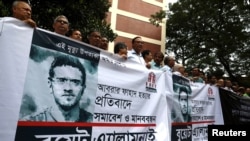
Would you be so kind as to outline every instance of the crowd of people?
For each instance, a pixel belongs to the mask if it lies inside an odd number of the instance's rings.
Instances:
[[[185,65],[175,63],[175,58],[171,56],[166,56],[160,51],[153,54],[150,50],[143,48],[144,42],[141,36],[136,36],[131,40],[132,45],[132,49],[129,51],[127,45],[123,42],[117,42],[114,47],[113,53],[118,55],[125,59],[133,60],[139,63],[144,66],[148,69],[160,70],[165,71],[169,71],[174,74],[182,76],[187,78],[191,81],[195,83],[204,83],[217,86],[231,91],[241,96],[250,97],[250,88],[246,88],[242,86],[240,86],[236,83],[232,82],[228,79],[218,78],[214,75],[205,76],[203,72],[197,67],[194,67],[190,73],[185,71]],[[63,15],[58,15],[54,20],[53,25],[52,25],[55,33],[80,41],[82,41],[82,32],[78,29],[70,29],[69,22],[67,17]],[[31,19],[32,10],[29,4],[23,1],[14,1],[12,7],[13,17],[21,20],[32,27],[38,27],[35,21]],[[87,36],[87,43],[91,45],[99,48],[104,50],[108,50],[108,45],[109,41],[108,41],[107,37],[101,35],[100,31],[96,30],[91,30]]]

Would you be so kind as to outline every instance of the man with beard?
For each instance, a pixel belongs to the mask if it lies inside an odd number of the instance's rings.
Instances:
[[[49,70],[48,85],[49,83],[50,93],[53,95],[55,103],[54,103],[48,108],[42,111],[31,115],[24,120],[35,121],[43,121],[66,122],[91,122],[93,115],[80,107],[80,101],[86,87],[86,75],[85,68],[77,58],[69,57],[71,56],[59,56],[54,59]]]
[[[190,80],[181,76],[177,75],[172,75],[173,83],[174,98],[174,102],[172,105],[172,112],[171,117],[173,122],[187,122],[191,121],[191,111],[190,98],[192,94],[192,90],[190,84]]]
[[[160,70],[163,66],[162,61],[163,63],[164,58],[164,54],[160,51],[159,51],[155,53],[154,56],[153,60],[151,62],[151,69],[158,70]]]
[[[188,92],[186,88],[185,87],[181,87],[179,93],[178,99],[181,111],[181,112],[183,119],[184,122],[188,122],[191,121],[191,118],[189,110],[188,94]]]

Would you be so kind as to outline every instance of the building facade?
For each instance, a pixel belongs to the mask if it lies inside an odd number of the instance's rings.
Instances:
[[[109,51],[113,53],[114,44],[117,42],[125,42],[129,49],[131,49],[132,44],[131,42],[133,38],[140,35],[145,42],[144,49],[150,49],[153,53],[159,51],[165,52],[166,24],[166,19],[164,19],[162,24],[158,27],[157,27],[149,22],[150,16],[161,10],[166,10],[166,0],[109,0],[111,4],[107,18],[107,22],[111,24],[111,27],[114,32],[118,34],[118,36],[115,41],[109,44]]]

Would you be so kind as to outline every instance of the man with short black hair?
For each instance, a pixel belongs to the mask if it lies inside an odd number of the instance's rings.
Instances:
[[[144,41],[143,42],[142,37],[138,36],[132,39],[132,49],[128,51],[128,60],[132,60],[141,64],[145,66],[146,68],[146,65],[141,53],[143,49]]]
[[[178,100],[180,107],[181,112],[183,119],[184,122],[188,122],[192,120],[191,119],[189,108],[189,100],[188,102],[189,97],[188,99],[189,92],[187,88],[188,87],[183,87],[185,86],[181,87],[180,86]]]
[[[87,43],[91,45],[99,48],[101,44],[101,34],[98,30],[94,29],[93,29],[88,33],[87,38]]]
[[[53,61],[49,70],[48,85],[49,83],[50,93],[53,95],[55,103],[53,103],[44,110],[40,111],[23,118],[22,120],[31,121],[43,121],[66,122],[92,122],[93,115],[83,109],[80,105],[80,101],[84,93],[86,86],[86,75],[85,68],[82,64],[77,58],[67,55],[62,55],[55,57],[54,61]]]
[[[198,67],[194,67],[192,70],[192,76],[190,78],[191,81],[195,83],[206,83],[204,81],[200,76],[200,71]]]
[[[100,48],[104,50],[108,50],[108,48],[109,40],[105,37],[101,37],[101,39]]]
[[[164,59],[164,54],[160,51],[159,51],[155,53],[152,61],[151,62],[151,69],[158,70],[160,70],[163,66],[162,62]]]

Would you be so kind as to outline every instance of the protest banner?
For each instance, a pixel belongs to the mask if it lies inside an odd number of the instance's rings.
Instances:
[[[207,140],[207,126],[210,124],[223,124],[223,119],[221,111],[220,99],[217,87],[202,84],[190,83],[189,80],[173,75],[169,72],[165,72],[156,70],[150,70],[139,64],[130,60],[125,60],[111,53],[55,33],[38,28],[33,29],[29,27],[22,22],[15,19],[6,17],[0,19],[0,62],[1,68],[0,79],[1,83],[0,92],[0,113],[4,113],[0,118],[0,125],[4,130],[0,131],[1,141],[46,140],[46,141],[63,140],[80,140],[99,141],[122,140],[126,141],[135,140],[152,140],[163,141],[186,140]],[[181,102],[178,100],[186,101],[184,97],[180,97],[180,92],[184,90],[187,94],[188,100],[186,111],[188,115],[182,114],[180,107]]]
[[[173,94],[167,95],[168,99],[168,107],[171,107],[171,115],[172,125],[171,140],[208,140],[208,130],[207,126],[213,124],[223,124],[223,118],[221,114],[221,107],[219,95],[217,87],[208,85],[201,83],[193,83],[188,79],[184,77],[176,75],[173,75]]]
[[[224,120],[224,124],[245,125],[246,125],[250,124],[250,100],[248,97],[244,97],[240,96],[235,93],[231,91],[221,88],[219,89],[220,95],[220,99],[222,99],[221,103],[222,107],[223,114]]]
[[[160,140],[158,139],[169,140],[170,125],[168,121],[165,94],[165,75],[159,71],[155,72],[147,69],[133,62],[123,60],[117,56],[90,46],[88,44],[77,42],[69,38],[38,28],[32,29],[12,18],[4,18],[0,20],[3,27],[1,33],[1,44],[1,60],[6,60],[0,62],[3,67],[1,81],[6,80],[4,86],[0,89],[2,102],[0,111],[7,114],[1,120],[9,123],[1,125],[9,134],[0,133],[3,140],[58,140],[62,139],[71,140],[114,140],[118,139],[131,140]],[[84,82],[82,77],[84,73],[80,66],[85,67],[86,81]],[[87,114],[93,119],[83,119]],[[79,105],[80,112],[77,110],[75,105]],[[164,131],[164,136],[157,135]],[[13,30],[18,32],[15,34],[10,33]],[[11,36],[12,42],[7,41]],[[162,124],[163,122],[165,126],[157,126]],[[62,58],[69,58],[66,61]],[[3,57],[2,52],[6,52]],[[4,96],[1,94],[9,94]],[[25,30],[29,31],[24,33]]]

